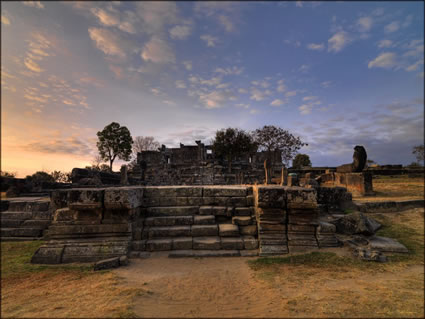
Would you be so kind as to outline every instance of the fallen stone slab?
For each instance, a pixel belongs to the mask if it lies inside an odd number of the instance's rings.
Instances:
[[[120,265],[120,257],[113,257],[115,258],[111,258],[103,260],[96,262],[94,266],[94,270],[96,271],[114,268],[118,268]]]
[[[351,235],[356,234],[373,235],[382,225],[373,219],[364,215],[363,213],[357,211],[337,219],[329,222],[336,226],[336,231],[339,233]]]
[[[373,250],[377,250],[381,252],[396,253],[408,253],[408,249],[402,244],[397,241],[397,240],[385,237],[378,236],[374,236],[368,238],[370,248]]]
[[[32,257],[31,259],[31,263],[36,264],[60,264],[62,261],[62,257],[65,245],[59,245],[57,246],[43,246],[39,247]]]

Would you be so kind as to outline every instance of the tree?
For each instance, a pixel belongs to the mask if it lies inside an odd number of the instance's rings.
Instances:
[[[153,151],[157,150],[160,146],[160,143],[153,138],[155,137],[149,136],[138,136],[134,138],[133,149],[133,153],[134,157],[137,157],[137,153],[139,152],[146,151]]]
[[[62,183],[67,183],[71,182],[71,174],[70,172],[66,173],[60,171],[56,171],[56,170],[50,173],[50,174],[55,181],[55,182]]]
[[[416,146],[415,147],[414,145],[412,153],[414,154],[416,158],[418,163],[424,162],[424,156],[425,158],[424,151],[424,144]]]
[[[302,147],[308,145],[308,144],[302,142],[300,138],[293,135],[286,130],[279,127],[265,125],[263,128],[253,131],[254,141],[258,144],[260,150],[267,151],[269,160],[270,160],[272,166],[274,161],[273,154],[276,151],[280,151],[282,156],[282,162],[288,166],[290,160],[293,159],[298,150]]]
[[[55,179],[48,173],[43,171],[39,171],[31,175],[26,176],[26,180],[36,185],[40,185],[44,182],[54,183],[55,181]]]
[[[212,147],[214,152],[216,156],[226,158],[228,163],[228,167],[229,173],[231,172],[232,162],[234,158],[243,154],[247,152],[256,152],[257,146],[253,140],[252,136],[243,130],[231,127],[217,131],[215,137],[212,142]]]
[[[133,140],[129,131],[126,126],[121,126],[117,122],[113,122],[108,125],[101,131],[97,132],[98,140],[97,145],[101,158],[105,161],[109,161],[110,167],[110,171],[112,171],[112,166],[114,161],[117,157],[122,160],[129,161],[131,156]]]
[[[308,155],[306,154],[297,154],[294,159],[292,163],[292,167],[296,169],[300,169],[305,166],[310,167],[312,164]]]
[[[1,171],[1,177],[8,177],[12,178],[16,177],[16,173],[14,172]]]

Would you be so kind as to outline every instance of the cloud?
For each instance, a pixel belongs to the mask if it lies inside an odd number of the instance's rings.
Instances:
[[[179,12],[177,6],[175,2],[155,1],[142,1],[140,2],[135,2],[137,16],[140,18],[141,27],[140,30],[149,34],[153,34],[158,35],[162,33],[166,25],[175,24],[180,23]]]
[[[303,6],[303,1],[295,1],[296,8],[297,7],[298,7],[302,8]]]
[[[302,64],[298,70],[299,71],[303,73],[307,73],[310,68],[310,66],[305,64],[303,64],[303,66]]]
[[[407,27],[412,23],[413,19],[413,15],[408,15],[405,20],[402,24],[402,27],[405,28]]]
[[[38,64],[31,59],[27,57],[24,61],[24,65],[30,70],[39,73],[44,71]]]
[[[191,69],[192,71],[192,62],[190,61],[186,61],[182,62],[186,69],[190,71]]]
[[[391,40],[385,39],[378,42],[378,47],[381,48],[387,48],[392,46],[393,44],[393,42]]]
[[[420,59],[422,60],[419,60],[415,63],[407,67],[406,68],[405,70],[409,72],[414,71],[416,71],[419,67],[419,66],[424,64],[424,59]]]
[[[321,86],[324,88],[329,88],[332,82],[330,81],[323,81],[325,82],[321,82]]]
[[[284,84],[284,80],[279,80],[278,82],[277,91],[280,92],[285,92],[287,89],[286,85]]]
[[[271,92],[270,90],[260,91],[260,90],[256,88],[252,88],[251,90],[251,94],[250,99],[252,100],[261,101],[265,99],[265,98],[271,94]]]
[[[371,17],[362,17],[358,19],[356,25],[357,23],[357,27],[360,32],[365,32],[369,31],[372,27],[373,22],[373,18]]]
[[[231,32],[235,30],[235,27],[232,21],[228,16],[224,15],[220,15],[218,18],[218,22],[219,21],[221,25],[223,25],[225,29],[227,32]]]
[[[319,101],[314,101],[318,98],[316,97],[306,97],[302,100],[307,101],[311,101],[307,103],[300,106],[299,109],[301,115],[307,115],[311,113],[315,105],[319,105],[322,103]]]
[[[91,76],[84,76],[78,80],[79,83],[85,85],[90,85],[99,88],[104,87],[105,85],[103,81]]]
[[[90,154],[94,151],[94,147],[91,146],[91,143],[85,141],[77,137],[70,137],[63,139],[52,139],[40,142],[33,142],[23,145],[24,149],[36,152],[49,153],[53,154],[58,153],[68,154],[73,155],[85,155]]]
[[[122,49],[121,45],[119,43],[119,37],[114,33],[106,29],[100,28],[95,28],[93,27],[88,29],[89,35],[91,39],[95,42],[96,47],[102,51],[107,55],[117,56],[122,58],[126,57],[126,53]]]
[[[317,99],[319,97],[315,96],[307,96],[303,98],[303,101],[312,101]]]
[[[392,33],[398,30],[399,30],[400,26],[400,22],[398,21],[394,21],[384,27],[384,28],[385,33]]]
[[[216,68],[214,71],[214,72],[223,74],[224,75],[237,75],[241,74],[244,70],[244,68],[242,67],[238,68],[240,67],[233,66],[235,67],[221,68]]]
[[[215,47],[216,43],[218,42],[218,38],[210,35],[203,35],[199,38],[204,41],[205,41],[208,47]]]
[[[323,43],[318,44],[310,43],[312,44],[308,44],[307,48],[311,50],[313,50],[322,51],[324,48],[325,47]]]
[[[5,25],[10,25],[10,21],[9,18],[2,14],[1,17],[1,23]]]
[[[333,35],[328,41],[328,52],[334,52],[336,53],[341,51],[344,47],[348,45],[351,41],[349,38],[347,33],[343,31],[340,31]]]
[[[175,56],[173,51],[169,45],[165,41],[155,35],[144,47],[141,54],[142,59],[146,61],[151,61],[155,63],[163,64],[170,63],[175,63]]]
[[[176,88],[183,89],[187,88],[186,87],[185,83],[183,82],[185,81],[180,80],[176,80],[178,81],[175,81]]]
[[[113,72],[118,79],[124,78],[123,77],[123,72],[122,68],[119,67],[114,65],[109,65],[109,69]]]
[[[279,106],[285,103],[283,100],[279,99],[277,99],[273,100],[270,104],[272,106]]]
[[[297,92],[298,91],[289,91],[285,93],[285,96],[288,97],[296,96]]]
[[[396,58],[396,54],[394,53],[389,52],[385,52],[376,57],[376,58],[368,63],[368,69],[372,68],[377,67],[388,69],[392,68],[397,65]]]
[[[231,91],[227,90],[229,91],[214,91],[207,93],[201,93],[199,97],[200,100],[204,105],[207,109],[212,109],[219,108],[223,107],[226,103],[227,101],[231,100],[235,100],[235,98]]]
[[[284,44],[285,43],[289,45],[294,45],[295,47],[299,47],[301,46],[301,42],[297,40],[296,41],[292,41],[288,39],[284,40]]]
[[[119,16],[110,12],[108,12],[100,8],[93,8],[89,11],[96,17],[97,17],[100,23],[107,26],[115,26],[119,24],[120,22]]]
[[[27,6],[34,7],[39,9],[43,9],[44,8],[44,4],[43,4],[39,1],[23,1],[22,3]]]
[[[175,26],[169,30],[170,36],[173,39],[185,39],[190,35],[191,31],[191,27],[186,25],[179,25]]]

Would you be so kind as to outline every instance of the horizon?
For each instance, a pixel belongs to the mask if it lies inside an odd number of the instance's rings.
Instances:
[[[1,98],[2,144],[1,155],[2,171],[15,172],[21,177],[40,171],[70,171],[75,167],[90,166],[97,152],[95,134],[113,121],[128,128],[132,136],[151,136],[168,147],[176,147],[180,144],[194,145],[197,139],[208,145],[217,130],[233,126],[249,132],[267,125],[280,126],[309,144],[298,152],[309,155],[313,167],[333,167],[351,162],[355,145],[364,145],[369,159],[381,165],[392,164],[407,165],[415,161],[412,148],[424,143],[424,32],[424,2],[169,2],[55,2],[26,1],[22,2],[2,2],[1,33],[2,37]],[[117,160],[113,165],[116,172],[124,162]]]

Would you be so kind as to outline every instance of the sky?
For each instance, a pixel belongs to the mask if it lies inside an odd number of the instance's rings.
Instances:
[[[335,166],[351,162],[355,145],[364,145],[370,159],[380,164],[409,164],[415,160],[412,147],[424,143],[424,2],[124,2],[52,2],[1,2],[1,169],[24,177],[37,171],[69,170],[90,165],[97,154],[95,134],[113,121],[127,127],[133,136],[151,136],[168,147],[178,147],[179,143],[194,145],[197,139],[209,144],[218,129],[234,127],[249,131],[269,125],[282,127],[309,144],[299,151],[309,155],[313,166]],[[118,170],[123,162],[117,161],[113,169]]]

